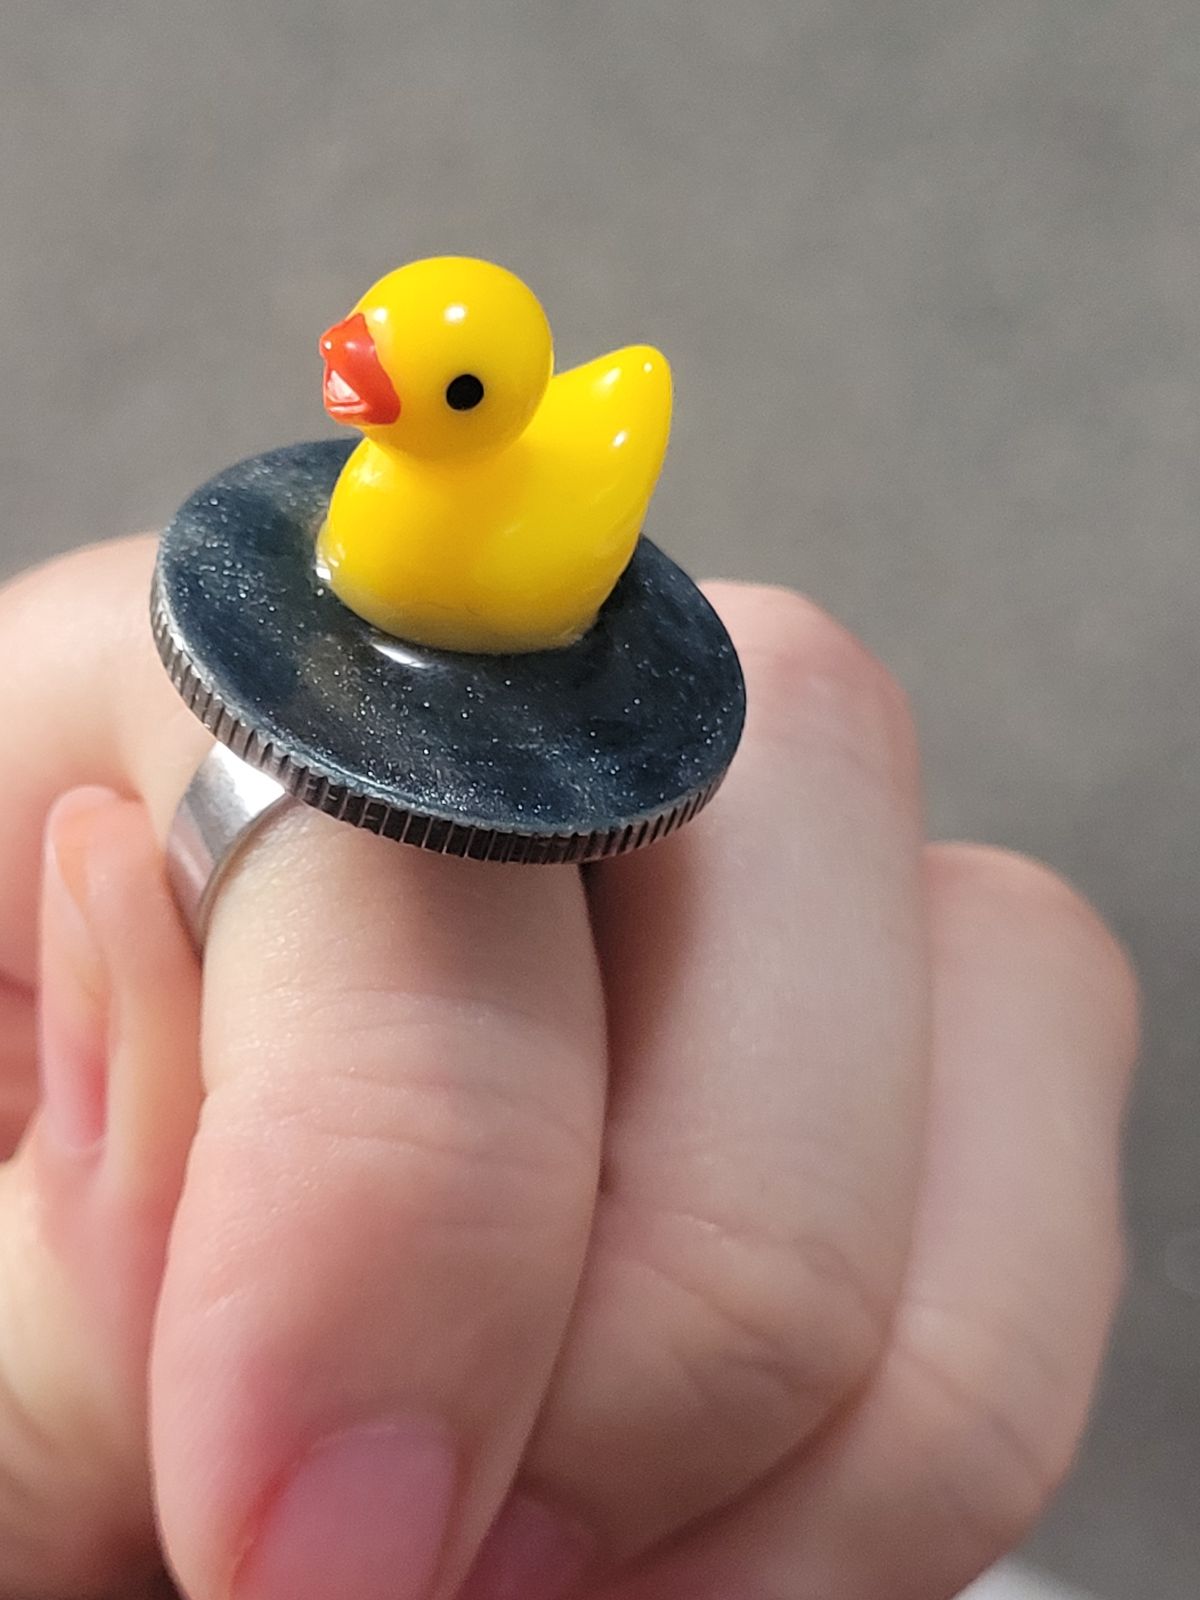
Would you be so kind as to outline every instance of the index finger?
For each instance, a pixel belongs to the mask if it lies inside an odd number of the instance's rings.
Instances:
[[[159,1318],[152,1401],[161,1518],[169,1552],[193,1600],[325,1596],[421,1595],[463,1570],[510,1482],[548,1378],[581,1269],[596,1185],[604,1087],[604,1025],[599,983],[579,874],[567,868],[525,873],[422,855],[297,809],[263,831],[224,890],[214,921],[206,960],[205,1107],[176,1224]],[[21,665],[17,768],[23,775],[0,865],[13,887],[1,958],[19,973],[33,918],[21,864],[53,794],[76,782],[103,782],[144,796],[163,827],[207,740],[170,689],[149,640],[145,608],[152,549],[145,541],[89,553],[29,580],[6,598],[6,631]]]
[[[5,665],[5,729],[8,764],[4,828],[0,832],[0,973],[19,984],[32,986],[36,975],[36,930],[41,836],[48,810],[61,792],[94,784],[144,799],[162,836],[181,793],[212,740],[179,699],[160,666],[148,624],[148,595],[156,541],[142,537],[90,548],[31,571],[0,590],[0,645]]]
[[[205,1000],[206,1110],[193,1148],[163,1291],[152,1388],[159,1503],[169,1551],[195,1600],[304,1600],[353,1594],[360,1600],[404,1600],[433,1593],[438,1573],[461,1572],[509,1487],[549,1378],[582,1267],[597,1179],[604,1085],[604,1031],[599,985],[578,875],[566,868],[527,873],[430,856],[360,833],[313,813],[292,812],[257,841],[221,895],[209,940]]]

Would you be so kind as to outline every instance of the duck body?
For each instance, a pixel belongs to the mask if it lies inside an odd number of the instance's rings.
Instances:
[[[564,646],[586,632],[632,556],[665,451],[672,398],[666,359],[649,347],[630,347],[552,378],[542,403],[526,430],[514,443],[491,455],[450,462],[417,458],[368,438],[358,446],[336,485],[318,547],[319,562],[341,600],[381,629],[412,642],[452,650],[499,652]]]
[[[446,448],[445,438],[455,441],[455,418],[432,415],[436,447],[412,449],[403,436],[405,388],[398,352],[394,364],[380,351],[378,361],[394,387],[398,420],[368,426],[334,488],[317,551],[319,569],[343,603],[389,635],[434,648],[483,653],[523,652],[567,646],[589,628],[633,554],[665,452],[671,416],[671,374],[666,358],[649,346],[631,346],[552,377],[546,371],[527,420],[498,440],[472,437],[464,425],[461,448]],[[442,381],[469,357],[460,349],[441,362],[429,392],[453,394],[469,374]],[[489,376],[476,381],[486,397],[500,386]],[[472,370],[487,363],[472,357]]]

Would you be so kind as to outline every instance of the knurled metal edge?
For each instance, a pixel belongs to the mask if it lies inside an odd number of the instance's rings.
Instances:
[[[338,820],[396,841],[441,854],[511,864],[559,864],[592,862],[625,854],[663,839],[693,819],[715,797],[725,774],[665,809],[615,827],[584,834],[540,834],[473,826],[395,806],[306,764],[233,714],[189,655],[172,622],[156,570],[151,603],[152,632],[162,663],[183,701],[209,732],[243,761],[275,778],[294,798]]]

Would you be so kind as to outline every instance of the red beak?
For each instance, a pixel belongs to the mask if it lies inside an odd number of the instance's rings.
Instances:
[[[334,420],[362,427],[386,425],[396,421],[401,411],[401,403],[382,364],[362,313],[356,313],[328,330],[321,338],[319,347],[325,362],[323,399],[326,411]]]

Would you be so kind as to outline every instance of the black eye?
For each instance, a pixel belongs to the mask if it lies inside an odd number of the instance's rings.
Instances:
[[[472,409],[480,403],[484,396],[484,385],[478,377],[470,373],[464,373],[457,376],[448,384],[445,394],[447,404],[456,411],[464,411]]]

